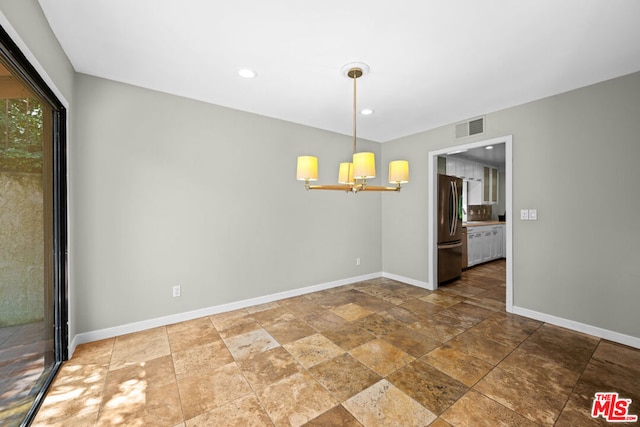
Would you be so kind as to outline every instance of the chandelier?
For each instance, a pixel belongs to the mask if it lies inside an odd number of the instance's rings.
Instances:
[[[361,63],[346,64],[342,69],[346,77],[353,79],[353,153],[352,162],[346,162],[340,163],[338,177],[338,185],[311,185],[310,182],[318,180],[318,159],[314,156],[299,156],[297,160],[297,180],[304,181],[306,190],[335,190],[356,193],[362,191],[391,191],[400,192],[402,183],[408,183],[409,168],[407,160],[397,160],[389,163],[389,169],[388,182],[396,186],[390,187],[368,185],[367,179],[375,178],[375,158],[373,152],[357,152],[356,143],[356,80],[369,71],[368,65]]]

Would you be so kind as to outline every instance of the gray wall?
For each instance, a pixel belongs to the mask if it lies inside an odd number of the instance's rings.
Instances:
[[[72,102],[72,94],[74,71],[71,65],[50,28],[48,22],[44,16],[37,0],[0,0],[0,12],[9,22],[11,26],[18,34],[20,38],[27,46],[30,53],[34,55],[37,61],[44,69],[46,73],[51,79],[58,93],[68,101]]]
[[[103,328],[378,271],[427,282],[428,152],[456,145],[450,125],[384,144],[366,144],[384,157],[378,166],[396,158],[407,158],[411,163],[411,182],[398,194],[306,193],[294,178],[297,154],[318,154],[321,162],[321,182],[334,183],[337,163],[347,157],[350,144],[346,137],[85,76],[76,76],[45,21],[36,0],[0,0],[0,9],[70,105],[69,165],[70,209],[70,335]],[[640,202],[635,195],[639,179],[640,73],[487,115],[487,134],[463,142],[513,134],[514,209],[538,208],[538,222],[514,221],[514,301],[517,306],[638,337],[640,321],[634,306],[640,296],[636,223]],[[173,300],[170,287],[179,282],[183,287],[183,297]],[[354,257],[362,257],[362,267],[355,267]]]
[[[295,180],[297,155],[318,155],[320,166],[319,183],[336,184],[339,162],[351,158],[351,138],[344,136],[80,74],[76,79],[77,169],[73,207],[77,220],[73,226],[78,237],[74,260],[78,290],[78,332],[85,332],[291,290],[381,271],[380,193],[353,194],[331,191],[305,191],[303,183]],[[359,148],[380,153],[381,144],[359,141]],[[170,288],[180,283],[183,296],[173,299]],[[361,265],[356,267],[356,257],[361,257]]]
[[[513,134],[513,212],[506,213],[512,220],[522,208],[538,208],[538,221],[513,221],[514,305],[527,309],[640,338],[640,316],[636,306],[640,298],[640,270],[638,261],[640,234],[637,225],[640,200],[637,196],[640,179],[640,119],[640,72],[631,75],[487,115],[487,131],[484,135],[454,141],[452,126],[446,126],[383,144],[384,161],[403,155],[411,162],[411,180],[399,200],[382,197],[382,244],[383,271],[429,282],[427,262],[428,214],[427,154],[438,149]]]

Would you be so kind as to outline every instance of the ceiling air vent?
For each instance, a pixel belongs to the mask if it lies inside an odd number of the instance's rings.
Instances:
[[[484,134],[484,125],[485,117],[484,116],[476,118],[470,120],[458,123],[455,126],[455,138],[457,139],[480,134]]]

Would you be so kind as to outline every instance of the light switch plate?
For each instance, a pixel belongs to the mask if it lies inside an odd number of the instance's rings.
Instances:
[[[529,209],[528,214],[528,219],[533,221],[537,220],[537,209]]]
[[[529,218],[529,210],[527,209],[521,209],[520,215],[520,219],[523,220],[528,220]]]

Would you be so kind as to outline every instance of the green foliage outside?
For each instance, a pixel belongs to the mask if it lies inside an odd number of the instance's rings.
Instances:
[[[42,169],[43,154],[42,150],[43,142],[43,113],[42,106],[37,99],[29,98],[20,99],[0,99],[0,172],[18,172],[41,173]]]

